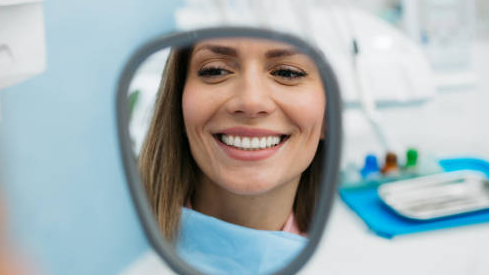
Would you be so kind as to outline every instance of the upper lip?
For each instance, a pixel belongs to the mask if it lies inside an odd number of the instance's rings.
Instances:
[[[266,129],[258,128],[236,127],[231,127],[233,128],[229,128],[221,130],[215,133],[216,134],[222,134],[236,136],[258,137],[267,136],[288,135],[277,131]]]

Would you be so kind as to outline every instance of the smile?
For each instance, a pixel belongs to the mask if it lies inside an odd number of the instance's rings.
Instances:
[[[254,161],[263,160],[275,155],[291,136],[280,132],[264,129],[255,129],[240,127],[235,127],[233,128],[225,129],[213,134],[213,136],[219,146],[225,153],[229,157],[243,161]]]
[[[225,144],[242,150],[257,150],[264,149],[276,146],[282,142],[287,136],[283,135],[274,135],[259,137],[237,136],[222,134],[219,135],[219,140]]]

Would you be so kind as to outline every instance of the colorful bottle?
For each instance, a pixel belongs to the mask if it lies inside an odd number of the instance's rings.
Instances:
[[[397,156],[395,153],[391,152],[387,152],[386,154],[384,167],[383,167],[381,172],[385,175],[390,174],[394,174],[399,172],[399,169],[397,161]]]
[[[416,167],[417,165],[418,154],[417,150],[411,148],[407,150],[406,155],[406,163],[405,168],[408,169],[412,169]]]
[[[360,173],[364,179],[373,174],[377,175],[380,169],[378,163],[376,155],[370,154],[366,156],[365,161],[364,167],[360,170]]]

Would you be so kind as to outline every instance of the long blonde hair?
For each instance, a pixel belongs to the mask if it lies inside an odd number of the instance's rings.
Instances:
[[[151,206],[163,235],[169,240],[173,240],[177,237],[180,223],[180,214],[182,206],[191,199],[201,172],[191,154],[188,140],[185,133],[182,109],[182,94],[187,75],[188,65],[192,48],[185,48],[171,51],[161,80],[156,102],[155,109],[145,141],[140,152],[139,161],[140,172]],[[323,141],[320,141],[314,158],[310,165],[302,174],[293,206],[293,210],[298,227],[301,232],[307,232],[310,226],[319,190],[319,183],[321,175],[321,166],[323,155]]]

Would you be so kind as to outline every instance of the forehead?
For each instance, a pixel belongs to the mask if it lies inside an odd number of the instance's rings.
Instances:
[[[270,58],[295,55],[299,54],[303,55],[299,49],[288,43],[256,38],[224,38],[222,39],[209,39],[201,41],[195,45],[192,52],[193,54],[210,53],[233,56],[240,57],[248,55],[254,55],[258,54]]]

